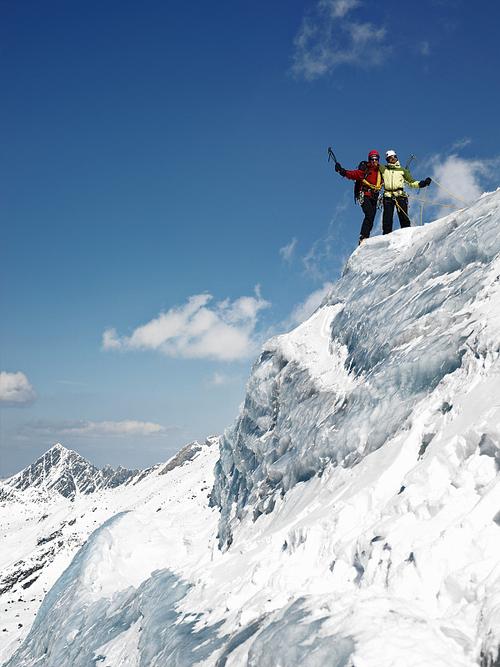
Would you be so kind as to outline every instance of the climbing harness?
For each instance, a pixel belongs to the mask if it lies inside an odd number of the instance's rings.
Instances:
[[[382,186],[382,178],[380,172],[381,171],[378,171],[377,176],[377,180],[376,184],[372,184],[367,181],[366,177],[362,180],[362,184],[372,190],[378,192],[381,190]]]

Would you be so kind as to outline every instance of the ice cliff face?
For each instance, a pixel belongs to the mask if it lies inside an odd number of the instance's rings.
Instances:
[[[268,341],[254,367],[242,412],[219,446],[188,447],[178,458],[136,486],[110,490],[109,494],[134,492],[134,504],[120,506],[102,522],[50,590],[25,641],[6,663],[7,667],[114,666],[299,667],[498,667],[500,661],[500,197],[500,191],[481,197],[474,205],[424,227],[408,229],[366,241],[351,257],[341,278],[316,314],[293,331]]]
[[[419,404],[433,394],[444,378],[460,368],[481,367],[497,355],[499,342],[491,332],[491,302],[498,297],[500,236],[499,231],[499,194],[482,198],[475,206],[412,233],[373,239],[350,258],[342,276],[318,312],[293,332],[269,340],[253,369],[241,417],[222,439],[220,460],[217,465],[213,500],[221,509],[220,533],[221,545],[231,542],[231,520],[251,510],[254,516],[273,510],[276,497],[331,465],[351,467],[399,434],[410,429]],[[437,391],[435,401],[435,414],[444,416],[451,408],[454,398]],[[436,433],[422,433],[423,448]]]

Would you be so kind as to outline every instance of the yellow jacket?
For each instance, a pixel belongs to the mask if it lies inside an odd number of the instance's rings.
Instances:
[[[393,164],[380,165],[379,168],[382,177],[384,189],[384,197],[391,197],[400,196],[405,194],[404,186],[406,182],[411,188],[419,188],[419,181],[415,180],[408,169],[401,167],[399,161]]]

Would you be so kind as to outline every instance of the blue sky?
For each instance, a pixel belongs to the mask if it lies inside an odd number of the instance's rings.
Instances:
[[[425,207],[423,223],[459,204],[448,192],[470,200],[483,190],[498,186],[498,46],[487,36],[500,19],[500,7],[489,2],[484,10],[467,1],[425,1],[408,5],[390,0],[376,5],[361,0],[189,3],[159,2],[1,2],[2,84],[0,174],[2,325],[0,344],[1,477],[17,471],[58,440],[98,463],[142,467],[167,458],[187,441],[222,431],[236,416],[251,365],[264,338],[288,329],[313,309],[356,245],[362,216],[352,200],[352,184],[337,176],[325,159],[329,144],[346,167],[355,167],[370,149],[396,148],[401,157],[417,154],[412,170],[417,179],[433,175],[446,190],[431,185],[428,198],[451,208]],[[413,208],[414,222],[420,222],[420,210]]]

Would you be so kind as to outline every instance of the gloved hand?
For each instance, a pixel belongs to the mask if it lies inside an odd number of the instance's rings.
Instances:
[[[426,179],[419,182],[419,188],[423,188],[426,187],[430,185],[432,181],[430,177],[427,177]]]
[[[335,162],[335,171],[339,173],[341,172],[342,168],[341,164],[339,162]]]

